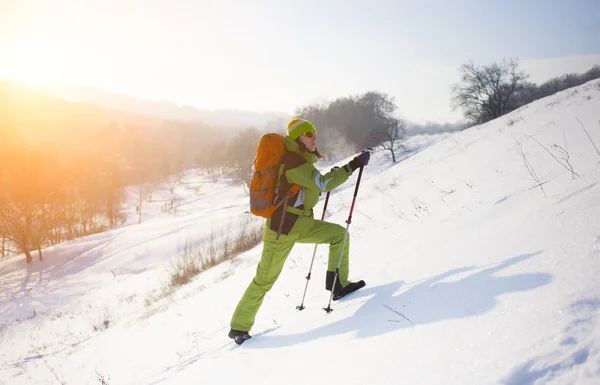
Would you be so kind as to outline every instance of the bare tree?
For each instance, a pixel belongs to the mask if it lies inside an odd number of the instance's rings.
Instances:
[[[0,256],[3,258],[7,256],[8,256],[9,251],[8,246],[8,240],[3,234],[1,235],[0,236],[1,240],[0,245]],[[2,232],[1,225],[0,227],[0,232]]]
[[[382,141],[387,141],[392,133],[395,136],[400,133],[394,129],[396,118],[392,117],[397,107],[394,101],[394,97],[391,97],[386,94],[371,91],[364,94],[358,99],[359,107],[360,124],[362,125],[363,136],[357,138],[361,149],[367,147],[372,147],[381,144]]]
[[[466,118],[473,124],[480,124],[501,116],[515,108],[515,100],[518,94],[529,84],[525,81],[529,76],[519,69],[517,60],[511,60],[480,67],[470,62],[461,66],[460,71],[460,82],[452,85],[451,89],[453,95],[452,99],[453,107],[462,109]]]
[[[160,174],[160,163],[162,158],[158,143],[152,141],[149,134],[138,132],[133,139],[133,168],[132,170],[135,183],[139,188],[138,203],[136,209],[138,216],[138,224],[141,224],[143,213],[143,204],[151,194],[152,188]]]
[[[138,224],[141,224],[143,211],[144,194],[145,190],[145,184],[146,186],[145,179],[145,173],[142,171],[140,171],[139,178],[139,193],[138,204],[136,207],[136,212],[138,215]]]
[[[93,165],[89,165],[81,174],[77,183],[76,205],[76,211],[77,221],[80,226],[79,230],[80,234],[85,234],[94,233],[95,231],[97,217],[102,213],[106,196],[104,195],[105,191],[102,187],[101,181],[97,174],[91,167]]]
[[[10,253],[14,252],[10,249],[10,241],[7,236],[7,232],[8,230],[6,226],[5,221],[1,215],[0,216],[0,257],[4,258],[5,257],[9,255],[9,253]]]
[[[32,263],[31,249],[39,249],[48,235],[48,224],[44,216],[47,205],[55,191],[56,185],[50,180],[51,170],[53,166],[51,159],[44,156],[27,155],[13,161],[5,163],[0,171],[3,188],[0,192],[0,219],[3,235],[14,244],[18,251],[25,254],[27,263]]]
[[[397,148],[399,142],[405,137],[406,133],[405,129],[406,125],[405,121],[397,118],[390,118],[387,123],[379,134],[379,138],[382,142],[381,144],[383,148],[390,151],[392,158],[393,163],[396,163],[396,157],[395,152]]]
[[[370,91],[363,94],[338,98],[332,102],[324,105],[310,105],[297,110],[295,114],[311,121],[320,129],[332,131],[334,135],[320,135],[319,147],[327,152],[329,147],[333,144],[335,136],[344,136],[356,152],[364,148],[379,145],[381,141],[386,140],[387,134],[382,137],[381,133],[386,131],[396,109],[394,98],[380,92]]]
[[[121,209],[125,198],[125,192],[120,180],[123,172],[114,161],[105,162],[105,168],[103,173],[104,179],[104,184],[103,184],[105,200],[105,213],[111,228],[117,225],[118,223],[123,221],[126,218]]]
[[[50,203],[45,211],[46,220],[48,225],[47,234],[48,232],[48,240],[52,246],[61,242],[65,239],[71,239],[75,225],[74,219],[75,215],[70,215],[74,205],[69,203],[64,197],[65,196],[64,191],[56,195],[58,196]]]

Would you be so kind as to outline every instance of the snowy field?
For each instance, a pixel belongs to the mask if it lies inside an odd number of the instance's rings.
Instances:
[[[392,164],[386,151],[377,151],[364,172],[350,230],[351,280],[364,279],[368,286],[332,305],[333,313],[324,313],[330,294],[324,290],[327,245],[319,246],[303,312],[295,309],[301,300],[314,245],[296,245],[277,283],[268,294],[251,333],[255,337],[238,347],[227,336],[231,314],[255,271],[262,245],[208,270],[174,291],[167,290],[171,268],[186,244],[196,247],[227,228],[233,232],[246,221],[257,227],[261,221],[248,215],[248,197],[242,187],[213,182],[197,170],[188,171],[174,190],[179,202],[176,213],[160,210],[172,197],[166,186],[153,192],[153,201],[144,204],[142,223],[138,224],[135,210],[137,190],[129,189],[128,222],[120,228],[46,248],[43,261],[26,266],[23,256],[0,261],[0,384],[279,384],[506,384],[600,384],[600,81],[593,81],[533,103],[489,123],[456,133],[430,137],[412,137],[398,163]],[[326,220],[345,224],[358,172],[331,195]],[[321,216],[322,200],[314,214]]]

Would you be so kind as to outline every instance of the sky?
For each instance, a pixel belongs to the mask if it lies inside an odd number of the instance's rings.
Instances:
[[[449,86],[458,79],[457,67],[470,60],[480,65],[508,58],[518,58],[535,81],[569,72],[583,72],[600,61],[600,7],[597,1],[495,1],[466,0],[460,1],[325,1],[307,0],[300,3],[294,1],[260,0],[251,2],[206,0],[190,1],[173,1],[0,0],[0,77],[21,81],[31,84],[60,83],[92,86],[154,100],[166,100],[203,108],[228,108],[291,113],[298,107],[374,90],[386,93],[395,98],[400,116],[416,121],[456,121],[461,111],[451,111]]]
[[[393,165],[388,151],[377,147],[362,174],[349,230],[350,280],[364,280],[367,286],[330,305],[333,311],[325,314],[330,295],[324,288],[328,259],[328,245],[298,244],[293,248],[276,283],[266,295],[249,333],[254,337],[239,347],[227,336],[235,307],[254,275],[263,249],[263,243],[194,277],[185,285],[171,289],[169,283],[186,250],[208,256],[239,235],[242,228],[259,229],[264,219],[248,213],[248,192],[225,177],[216,180],[202,170],[186,170],[171,192],[165,182],[153,186],[152,200],[143,203],[142,221],[138,224],[139,185],[126,187],[125,225],[44,248],[42,263],[36,257],[27,267],[23,255],[0,259],[0,385],[101,384],[100,375],[111,385],[257,384],[264,385],[346,384],[475,385],[597,385],[600,380],[600,156],[592,144],[600,146],[599,118],[600,80],[547,97],[485,124],[455,133],[409,137]],[[359,172],[354,172],[345,183],[331,191],[324,220],[342,225],[349,215]],[[335,163],[316,162],[321,173],[351,160],[350,156]],[[176,210],[160,208],[175,197],[179,202]],[[322,194],[314,215],[322,214],[326,194]]]

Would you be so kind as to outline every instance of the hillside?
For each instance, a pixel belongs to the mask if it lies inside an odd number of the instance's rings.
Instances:
[[[0,120],[4,132],[19,133],[28,137],[32,137],[40,135],[51,137],[57,135],[63,136],[74,135],[79,131],[84,131],[107,126],[112,122],[121,122],[125,124],[139,123],[144,122],[141,116],[110,111],[93,104],[70,102],[47,95],[35,89],[23,86],[18,84],[0,80]]]
[[[156,101],[144,100],[134,97],[91,87],[60,85],[48,85],[43,88],[44,91],[53,96],[72,101],[91,103],[113,110],[122,111],[167,119],[173,119],[187,121],[200,122],[215,127],[242,129],[252,126],[259,128],[270,125],[277,121],[287,121],[292,118],[287,114],[271,112],[260,112],[220,109],[215,110],[201,109],[188,105],[180,105],[165,101]]]
[[[177,127],[192,128],[203,133],[203,135],[216,136],[211,127],[198,123],[192,123],[179,122],[175,119],[161,118],[139,112],[123,111],[102,107],[101,105],[83,101],[69,101],[56,97],[51,96],[37,89],[0,79],[0,132],[6,143],[17,138],[24,139],[31,144],[36,146],[69,144],[89,147],[91,142],[108,133],[113,133],[115,127],[121,127],[130,135],[138,131],[153,133],[165,128]]]
[[[197,276],[190,283],[164,295],[171,266],[187,243],[199,247],[210,242],[210,234],[248,221],[259,227],[260,221],[247,215],[247,195],[240,186],[212,185],[191,169],[178,188],[189,193],[177,214],[161,212],[159,200],[140,226],[132,222],[121,228],[47,248],[45,261],[27,266],[19,258],[0,262],[0,384],[98,384],[101,378],[110,384],[389,384],[597,384],[600,379],[600,114],[600,82],[593,81],[529,104],[497,120],[462,131],[413,143],[394,166],[384,151],[376,152],[364,172],[350,230],[351,279],[365,279],[367,287],[332,305],[334,311],[327,315],[322,309],[330,298],[324,288],[327,246],[319,246],[303,312],[298,311],[314,246],[296,245],[281,275],[260,309],[251,340],[239,347],[226,337],[231,313],[254,274],[261,251],[260,245]],[[342,224],[347,217],[357,173],[332,194],[326,220]],[[135,206],[128,206],[130,216],[135,215]],[[315,209],[320,215],[323,201]]]

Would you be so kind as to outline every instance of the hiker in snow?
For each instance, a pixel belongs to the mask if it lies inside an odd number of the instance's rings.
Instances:
[[[239,344],[250,338],[249,332],[254,324],[256,315],[263,301],[265,294],[271,289],[281,272],[284,264],[295,243],[330,244],[325,289],[333,292],[334,301],[364,286],[364,281],[349,282],[349,234],[346,238],[346,244],[341,251],[346,229],[341,225],[314,219],[313,209],[318,202],[320,194],[334,189],[344,183],[355,170],[368,164],[371,154],[366,150],[341,168],[336,168],[323,175],[313,166],[318,158],[324,158],[317,148],[317,130],[311,122],[303,119],[292,119],[287,126],[287,136],[273,134],[281,139],[285,145],[279,164],[279,175],[274,201],[275,205],[285,199],[285,204],[279,206],[267,219],[263,238],[264,244],[262,255],[257,267],[255,277],[250,283],[239,302],[231,319],[229,337]],[[340,254],[342,259],[336,285],[332,288]],[[299,188],[292,197],[288,193],[295,184]]]

